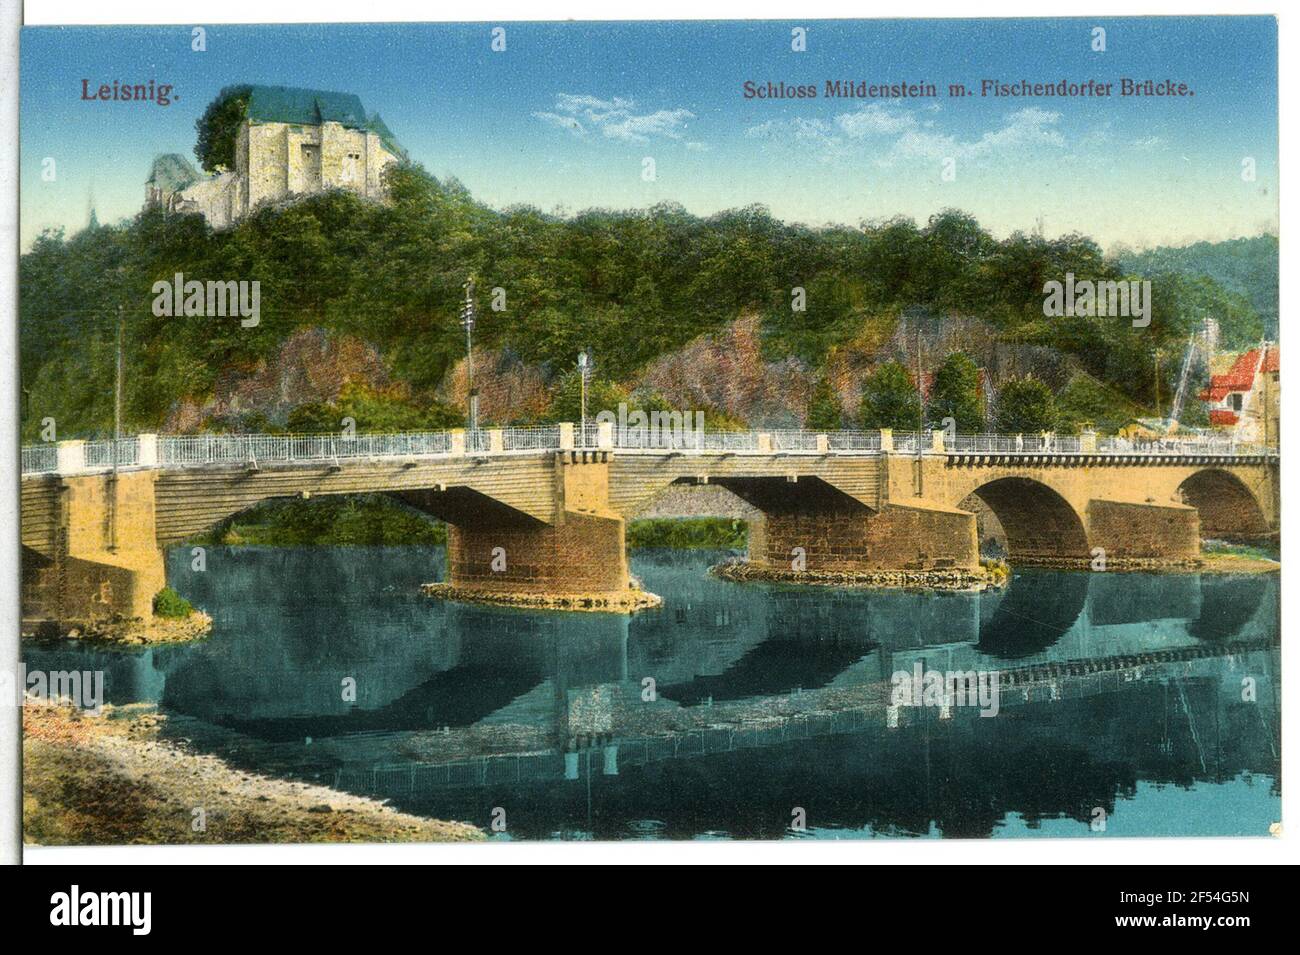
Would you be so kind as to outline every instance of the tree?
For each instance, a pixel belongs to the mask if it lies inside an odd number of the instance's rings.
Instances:
[[[232,169],[235,164],[235,142],[238,128],[245,117],[252,87],[246,85],[235,85],[223,88],[205,110],[202,116],[196,121],[197,140],[195,147],[195,154],[203,169],[212,172],[222,169]]]
[[[946,357],[936,372],[927,410],[931,426],[937,428],[944,427],[944,418],[953,418],[958,432],[977,432],[984,429],[984,410],[980,391],[979,370],[974,361],[963,352],[953,352]]]
[[[546,421],[578,423],[581,419],[582,401],[582,380],[579,371],[573,370],[563,375],[553,390],[551,403],[545,415]],[[626,391],[613,382],[589,375],[586,388],[586,405],[587,421],[592,422],[601,411],[609,411],[617,414],[620,403],[629,404],[629,412],[634,409]]]
[[[821,431],[839,430],[842,426],[842,410],[836,393],[828,376],[821,376],[812,393],[807,412],[805,426],[808,430]]]
[[[998,432],[1015,434],[1022,433],[1034,433],[1051,430],[1057,421],[1054,399],[1051,391],[1045,384],[1032,376],[1027,375],[1006,382],[1000,389],[996,404],[996,424]]]
[[[400,388],[377,389],[360,382],[349,381],[344,384],[336,401],[303,403],[291,411],[287,419],[287,430],[298,433],[332,433],[343,428],[344,418],[354,420],[357,433],[396,433],[408,431],[443,430],[464,426],[464,414],[458,409],[434,401],[427,407],[418,407],[403,395]]]
[[[861,422],[863,428],[869,430],[886,428],[903,431],[914,431],[919,424],[920,406],[914,385],[906,369],[899,362],[891,361],[880,366],[868,376],[864,383]]]

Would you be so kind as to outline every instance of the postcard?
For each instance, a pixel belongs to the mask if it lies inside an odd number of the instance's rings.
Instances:
[[[769,20],[30,27],[22,28],[18,294],[22,668],[7,689],[23,712],[23,834],[27,847],[300,843],[1009,839],[1266,838],[1281,824],[1279,189],[1277,20],[1263,16],[1143,18]]]

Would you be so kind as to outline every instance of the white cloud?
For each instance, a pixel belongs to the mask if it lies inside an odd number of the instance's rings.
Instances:
[[[1035,107],[1026,108],[1006,115],[999,125],[974,139],[967,140],[939,131],[933,119],[920,119],[922,113],[933,115],[935,111],[926,106],[914,111],[891,105],[872,103],[852,111],[836,115],[832,121],[806,117],[787,120],[769,120],[745,130],[747,137],[766,140],[802,151],[809,151],[821,161],[832,161],[851,156],[869,154],[880,166],[903,160],[977,159],[995,154],[1024,153],[1040,149],[1063,149],[1067,141],[1058,126],[1062,114]]]
[[[849,137],[856,139],[874,135],[889,135],[902,133],[917,126],[917,119],[911,112],[889,109],[876,103],[870,103],[854,112],[842,114],[834,118],[836,125]]]
[[[608,138],[625,142],[646,142],[654,138],[681,140],[690,121],[695,118],[694,114],[684,108],[664,109],[643,113],[637,113],[635,100],[619,97],[607,100],[590,95],[561,93],[556,96],[555,111],[532,113],[535,118],[579,136],[585,136],[590,132],[596,132]]]
[[[551,112],[533,112],[533,116],[542,121],[580,136],[586,135],[586,130],[578,120],[572,116],[566,116]]]

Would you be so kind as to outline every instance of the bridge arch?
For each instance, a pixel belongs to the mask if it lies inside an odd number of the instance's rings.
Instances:
[[[1199,512],[1202,538],[1243,538],[1268,536],[1269,524],[1260,503],[1249,487],[1236,475],[1222,469],[1212,468],[1195,472],[1178,486],[1177,493],[1182,501]]]
[[[1084,521],[1074,507],[1054,489],[1032,478],[1020,477],[1007,477],[990,480],[970,492],[991,510],[1001,525],[1006,538],[1008,555],[1011,560],[1040,558],[1067,559],[1085,558],[1089,555],[1088,539]]]

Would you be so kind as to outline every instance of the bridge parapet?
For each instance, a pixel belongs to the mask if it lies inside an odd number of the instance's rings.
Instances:
[[[1200,435],[1141,440],[1085,433],[1078,435],[949,434],[942,432],[772,430],[768,431],[705,431],[689,429],[616,428],[606,421],[577,427],[572,422],[534,427],[371,434],[261,434],[137,435],[105,441],[70,440],[22,448],[22,475],[52,474],[69,475],[138,468],[182,469],[238,466],[257,469],[265,465],[341,465],[345,462],[537,454],[576,449],[595,449],[628,454],[870,456],[886,454],[973,457],[1035,457],[1105,459],[1153,458],[1276,459],[1277,449],[1235,441],[1230,436]]]

